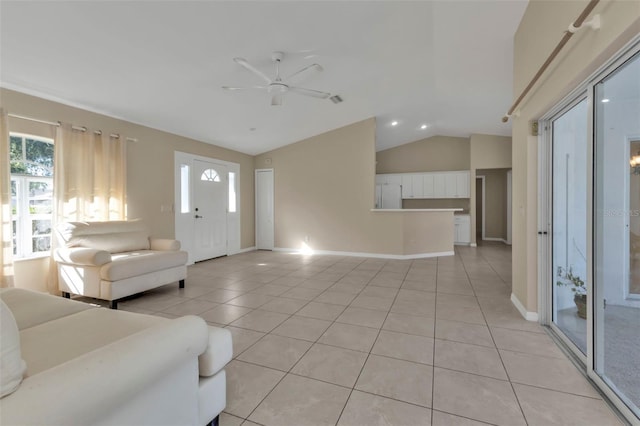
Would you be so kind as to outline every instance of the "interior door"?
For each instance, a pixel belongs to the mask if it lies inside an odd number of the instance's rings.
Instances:
[[[256,245],[257,249],[270,250],[274,249],[274,189],[273,170],[256,170],[256,177]]]
[[[194,160],[193,167],[194,195],[193,205],[194,221],[194,244],[193,249],[195,262],[227,255],[227,192],[228,188],[227,179],[227,169],[225,165],[198,160]]]

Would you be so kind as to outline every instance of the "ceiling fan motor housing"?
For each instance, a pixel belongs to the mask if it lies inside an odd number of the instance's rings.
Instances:
[[[284,53],[280,51],[274,51],[272,54],[272,60],[275,62],[280,62],[282,61],[284,57]]]
[[[289,86],[283,83],[279,82],[274,82],[268,85],[268,92],[271,93],[284,93],[288,91],[289,90]]]

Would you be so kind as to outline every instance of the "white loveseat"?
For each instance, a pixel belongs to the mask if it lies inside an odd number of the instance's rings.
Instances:
[[[148,230],[141,221],[109,221],[107,222],[69,222],[61,224],[56,231],[60,247],[54,251],[54,258],[58,266],[58,288],[65,297],[76,294],[109,301],[111,309],[117,309],[117,301],[122,298],[178,281],[182,289],[187,275],[188,253],[180,250],[180,242],[175,240],[150,238]]]
[[[0,424],[7,425],[194,425],[217,424],[218,416],[226,404],[226,380],[224,367],[232,358],[231,334],[228,330],[209,326],[200,317],[188,316],[171,319],[106,309],[41,293],[12,288],[0,290],[3,324],[2,378],[7,382],[5,352],[11,344],[7,326],[6,306],[10,311],[19,331],[19,354],[26,363],[26,374],[18,368],[18,387],[0,400]]]

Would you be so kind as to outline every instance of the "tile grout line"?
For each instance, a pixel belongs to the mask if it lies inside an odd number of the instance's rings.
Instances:
[[[521,414],[524,421],[527,426],[529,423],[522,407],[522,405],[519,399],[512,381],[501,354],[496,343],[491,329],[488,325],[484,311],[481,305],[478,303],[480,307],[480,311],[487,326],[490,335],[503,368],[508,379],[508,382],[510,386],[519,408]],[[465,272],[471,283],[464,260],[461,255],[462,265]],[[475,288],[471,285],[474,296],[477,301],[477,295],[475,291]],[[485,257],[481,255],[484,261],[488,263]]]
[[[287,372],[284,372],[283,376],[275,385],[260,401],[253,409],[245,419],[248,420],[249,418],[268,397],[278,386],[290,373],[290,372],[310,350],[324,334],[329,327],[336,321],[333,321],[321,334],[311,345],[299,359],[291,366]],[[293,313],[289,318],[281,323],[269,332],[264,335],[260,340],[271,333],[272,331],[293,316]],[[328,291],[328,289],[319,294],[317,297],[322,294],[326,291]],[[348,397],[345,403],[345,407],[348,401]],[[310,302],[316,299],[315,298],[308,301]],[[267,369],[269,367],[260,366]],[[343,277],[347,275],[348,274],[344,274]],[[281,372],[281,370],[275,370]],[[362,263],[361,261],[358,265]],[[245,361],[237,360],[243,362]],[[306,377],[304,378],[311,379]],[[305,377],[301,376],[299,377]],[[298,284],[299,285],[302,283]],[[346,311],[346,306],[345,309]],[[280,336],[283,337],[285,336]],[[303,339],[298,339],[301,340]],[[344,406],[343,409],[344,411]]]
[[[383,326],[387,319],[391,310],[391,308],[397,299],[401,287],[397,290],[391,305],[385,316],[385,318],[381,325],[375,338],[370,348],[366,358],[351,389],[344,405],[336,421],[335,425],[337,426],[346,408],[358,382],[371,355],[371,352],[374,348],[377,342]],[[388,262],[386,260],[380,271],[382,271],[384,267]],[[405,273],[405,278],[408,273],[409,267]],[[376,274],[369,282],[375,278],[379,274]],[[411,261],[410,265],[414,263]]]
[[[430,420],[432,426],[433,422],[434,412],[435,388],[435,374],[436,352],[435,350],[436,346],[436,335],[437,319],[437,315],[438,273],[440,259],[439,256],[436,260],[436,279],[435,286],[434,309],[433,342],[432,355],[432,361],[433,365],[432,370],[432,376],[431,415]],[[455,246],[454,248],[454,257],[455,255]]]
[[[329,304],[335,306],[341,306],[342,309],[340,314],[334,320],[330,321],[331,323],[327,328],[327,329],[334,324],[347,324],[349,323],[341,323],[336,320],[343,314],[345,310],[351,307],[368,310],[381,312],[382,311],[386,312],[385,319],[379,327],[365,327],[377,330],[377,335],[370,350],[367,353],[367,357],[354,384],[351,388],[351,391],[343,407],[338,421],[341,417],[344,411],[357,382],[372,352],[373,348],[377,342],[382,331],[385,323],[391,313],[391,309],[393,308],[393,304],[396,302],[401,290],[404,289],[403,285],[407,282],[407,278],[410,271],[415,270],[412,265],[416,262],[411,262],[410,266],[405,270],[404,277],[401,281],[399,287],[389,287],[371,284],[372,281],[384,271],[385,266],[390,262],[385,262],[382,266],[378,268],[376,274],[371,277],[364,285],[358,292],[354,294],[354,297],[348,305],[338,305],[330,303]],[[395,294],[389,308],[385,310],[373,309],[366,307],[356,306],[352,306],[352,304],[367,288],[386,288],[394,290]],[[299,312],[311,303],[315,301],[316,298],[328,291],[332,291],[332,287],[336,285],[338,281],[339,281],[351,273],[357,270],[357,265],[361,265],[367,260],[363,260],[348,271],[339,271],[334,273],[338,273],[342,276],[336,281],[331,282],[331,286],[324,289],[318,295],[311,299],[292,299],[290,300],[302,300],[306,303],[292,313],[286,313],[288,317],[271,330],[267,332],[257,340],[253,344],[246,348],[236,356],[239,356],[244,353],[264,338],[268,334],[280,336],[272,332],[283,323],[287,321],[294,316],[302,316],[296,314]],[[315,341],[311,342],[311,346],[309,348],[293,365],[288,371],[273,369],[274,371],[283,372],[286,374],[283,378],[288,374],[318,381],[348,389],[350,388],[344,386],[322,380],[309,377],[294,373],[291,372],[313,346],[320,343],[318,341],[326,331],[326,329]],[[334,263],[330,266],[324,266],[324,268],[315,274],[307,277],[301,277],[302,281],[294,286],[288,288],[290,289],[297,288],[314,288],[310,287],[301,287],[306,281],[313,280],[315,275],[328,271],[340,261]],[[428,293],[434,293],[436,306],[434,307],[437,312],[438,282],[437,275],[439,262],[436,259],[436,287],[434,292],[426,291],[420,288],[413,288],[408,290],[413,290]],[[243,292],[239,295],[235,297],[248,294],[261,294],[251,292],[256,291],[264,286],[269,284],[273,281],[279,278],[275,278],[271,281],[259,284],[261,285],[249,291]],[[434,360],[433,364],[435,364],[435,340],[442,340],[449,341],[446,339],[436,339],[435,336],[436,322],[434,317],[433,336],[434,343],[433,352]],[[234,320],[235,321],[257,310],[265,311],[267,310],[261,309],[264,304],[255,308],[251,308],[250,312]],[[401,331],[385,330],[386,331],[406,335],[412,335],[421,337],[425,337],[425,336],[409,333]],[[246,361],[238,360],[237,361],[255,365],[264,368],[272,369],[272,368]],[[394,400],[397,399],[387,396],[379,395],[365,391],[360,391],[362,392]],[[279,299],[290,299],[281,295],[273,296],[265,295],[273,298],[274,300]],[[475,292],[475,287],[470,283],[474,296],[473,296],[476,301],[478,300],[477,295]],[[339,346],[335,346],[330,344],[322,343],[324,345],[330,346],[346,350],[354,350],[347,348],[343,348]],[[485,377],[492,378],[496,380],[503,380],[503,379],[471,373],[466,373]],[[433,408],[434,392],[432,393],[431,406],[432,413],[431,416],[433,419]],[[379,356],[387,358],[402,360],[402,358],[396,358],[392,356],[380,355]],[[223,326],[226,327],[230,326],[233,327],[237,327],[241,329],[246,329],[243,327],[235,326],[230,323]],[[420,405],[405,401],[397,400],[398,401],[418,406],[419,407],[425,407]],[[480,306],[484,321],[487,327],[486,318],[484,315],[484,310]],[[193,300],[197,300],[199,296],[195,298],[184,298],[184,301]],[[404,360],[407,361],[422,365],[430,365],[414,361]],[[404,314],[420,318],[424,316],[421,315]],[[465,274],[469,280],[469,274],[465,267]],[[227,290],[229,289],[216,288],[210,292],[217,290]],[[457,321],[461,324],[472,325],[472,323],[468,323]],[[481,260],[486,263],[489,263],[484,256]],[[308,342],[308,340],[294,338],[292,339]],[[398,271],[390,270],[385,272],[398,273]],[[458,342],[459,343],[475,345],[473,343],[463,342]],[[314,319],[323,320],[323,318],[304,317]],[[463,262],[463,266],[465,264],[463,256],[459,256]],[[280,380],[274,387],[272,390],[276,388],[282,380]],[[495,348],[495,341],[491,334],[492,341]],[[386,297],[372,296],[373,297],[378,297],[382,299],[387,299]],[[476,346],[487,348],[489,346],[477,345]],[[257,331],[247,327],[246,330]],[[293,273],[298,270],[292,270],[288,273]],[[433,382],[434,378],[432,376],[432,390],[433,391]],[[498,275],[504,283],[504,279],[498,274]],[[288,276],[288,275],[280,276],[280,278]],[[264,398],[258,405],[262,404]],[[256,410],[254,409],[249,415],[250,415]],[[328,302],[315,302],[318,303],[326,303]],[[432,364],[432,369],[436,367]],[[333,289],[333,291],[338,291],[340,290]],[[425,283],[425,282],[418,280],[417,281]],[[451,370],[455,372],[459,370]],[[238,291],[236,290],[228,290],[231,291]],[[368,269],[362,271],[369,271]],[[357,325],[355,324],[348,324],[350,325]],[[454,343],[458,341],[453,340]],[[269,312],[275,312],[273,311],[266,311]],[[361,351],[357,352],[366,353]],[[290,290],[286,290],[285,293]],[[234,304],[229,306],[235,306]],[[282,337],[288,337],[287,335]],[[540,389],[546,389],[545,387]],[[439,409],[434,411],[440,411]],[[235,416],[239,418],[243,417]],[[462,371],[463,373],[467,372]]]

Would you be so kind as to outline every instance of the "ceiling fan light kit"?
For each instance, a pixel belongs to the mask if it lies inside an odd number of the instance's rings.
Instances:
[[[280,75],[280,64],[284,58],[284,52],[276,51],[272,53],[271,59],[275,63],[276,71],[275,77],[273,80],[264,73],[249,63],[246,59],[239,57],[232,59],[237,63],[267,83],[267,86],[252,86],[244,87],[222,86],[223,89],[231,91],[240,90],[253,90],[251,89],[266,90],[271,96],[271,106],[277,106],[282,105],[283,99],[286,93],[291,92],[306,96],[324,99],[331,97],[330,93],[312,89],[294,86],[290,84],[290,80],[294,77],[307,73],[309,71],[323,71],[322,66],[316,63],[306,66],[287,77],[283,80]],[[332,97],[332,102],[337,103]]]

